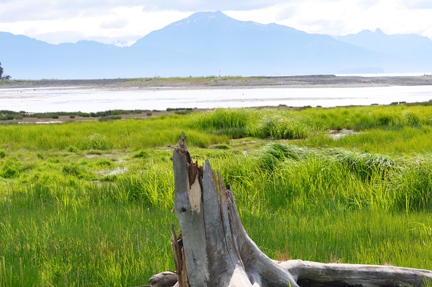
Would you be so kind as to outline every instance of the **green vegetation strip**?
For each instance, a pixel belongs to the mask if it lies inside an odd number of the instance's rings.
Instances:
[[[46,113],[28,113],[24,111],[17,112],[8,110],[0,110],[0,121],[15,120],[21,120],[26,117],[26,118],[49,119],[57,119],[61,116],[69,116],[70,120],[77,116],[85,118],[98,118],[103,121],[106,120],[112,120],[121,119],[121,115],[133,115],[145,113],[148,115],[152,114],[150,110],[138,110],[111,110],[100,112],[93,112],[89,113],[81,112],[68,112]],[[187,111],[190,109],[175,109],[176,111],[181,110]],[[153,112],[159,112],[159,110],[153,110]],[[167,109],[168,112],[170,109]]]
[[[231,183],[245,227],[252,238],[266,254],[277,260],[300,259],[326,262],[383,264],[432,269],[432,207],[431,106],[397,106],[382,107],[288,110],[220,109],[203,113],[177,114],[142,120],[69,123],[54,125],[0,125],[0,286],[135,286],[145,284],[151,275],[174,267],[169,242],[170,234],[169,223],[178,221],[172,213],[174,189],[172,164],[169,158],[181,132],[185,132],[193,159],[201,162],[208,157],[215,168],[220,168],[226,183]],[[359,131],[339,138],[331,137],[329,131],[344,128]]]
[[[257,81],[262,79],[256,78],[236,76],[230,76],[218,77],[214,76],[202,77],[195,77],[189,76],[191,77],[173,77],[165,78],[161,77],[147,78],[136,78],[126,81],[126,83],[152,82],[175,83],[189,82],[198,83],[209,83],[213,82],[216,83],[219,81],[250,81],[252,80]]]

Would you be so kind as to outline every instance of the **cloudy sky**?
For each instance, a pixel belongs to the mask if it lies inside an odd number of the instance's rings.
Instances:
[[[238,20],[249,20],[261,23],[276,23],[289,26],[307,32],[334,35],[342,35],[359,32],[364,29],[374,30],[379,27],[386,34],[414,33],[432,38],[432,0],[234,0],[70,0],[0,0],[0,31],[21,34],[51,43],[74,42],[81,40],[93,40],[105,43],[122,42],[130,44],[152,31],[184,18],[198,11],[214,11],[219,10]]]

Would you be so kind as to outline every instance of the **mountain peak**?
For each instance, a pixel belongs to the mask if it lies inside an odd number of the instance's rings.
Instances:
[[[178,21],[166,26],[166,28],[177,29],[185,29],[187,27],[195,27],[195,29],[204,29],[202,30],[208,29],[208,27],[236,25],[239,21],[228,16],[220,11],[213,11],[211,12],[196,12],[188,17]]]
[[[375,34],[384,34],[382,30],[379,28],[378,27],[375,31]]]
[[[181,21],[187,21],[204,20],[223,19],[232,19],[221,11],[215,11],[213,12],[196,12],[183,20]]]

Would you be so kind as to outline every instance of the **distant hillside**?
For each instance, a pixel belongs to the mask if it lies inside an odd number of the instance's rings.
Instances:
[[[336,39],[347,43],[368,49],[368,50],[386,53],[395,55],[413,60],[426,61],[432,64],[432,39],[414,34],[402,34],[388,35],[383,33],[380,29],[376,29],[376,31],[364,30],[356,34],[348,34],[350,35],[336,37]]]
[[[379,31],[375,32],[365,31],[358,34],[335,38],[330,36],[306,33],[289,27],[275,24],[264,25],[259,23],[239,21],[229,17],[221,12],[199,12],[147,35],[130,47],[118,47],[91,41],[81,41],[74,44],[53,45],[27,37],[0,32],[0,60],[7,74],[15,78],[31,79],[54,78],[60,79],[89,78],[148,77],[160,76],[164,77],[177,76],[199,76],[218,75],[220,70],[221,75],[282,75],[305,74],[331,74],[343,72],[424,72],[429,70],[432,62],[431,43],[430,39],[414,35],[386,35]]]

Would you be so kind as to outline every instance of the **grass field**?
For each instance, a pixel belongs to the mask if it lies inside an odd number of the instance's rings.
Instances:
[[[259,78],[255,78],[236,76],[229,76],[219,77],[215,76],[199,77],[195,77],[189,76],[191,77],[172,77],[166,78],[162,77],[146,78],[138,78],[132,79],[126,82],[132,83],[137,82],[163,82],[174,83],[183,82],[204,83],[208,83],[222,81],[244,81],[255,80],[255,81],[259,80]]]
[[[196,114],[163,116],[146,120],[70,123],[51,125],[0,125],[0,286],[131,286],[144,285],[152,274],[174,268],[170,247],[170,223],[178,223],[172,212],[174,188],[172,164],[169,158],[181,132],[188,136],[188,145],[193,158],[200,161],[209,158],[213,167],[220,168],[226,183],[230,183],[246,230],[262,250],[272,258],[282,260],[299,258],[313,261],[376,264],[432,269],[432,159],[431,155],[432,107],[424,104],[321,109],[286,110],[262,109],[222,109]],[[330,136],[330,130],[348,129],[356,131],[337,138]]]

